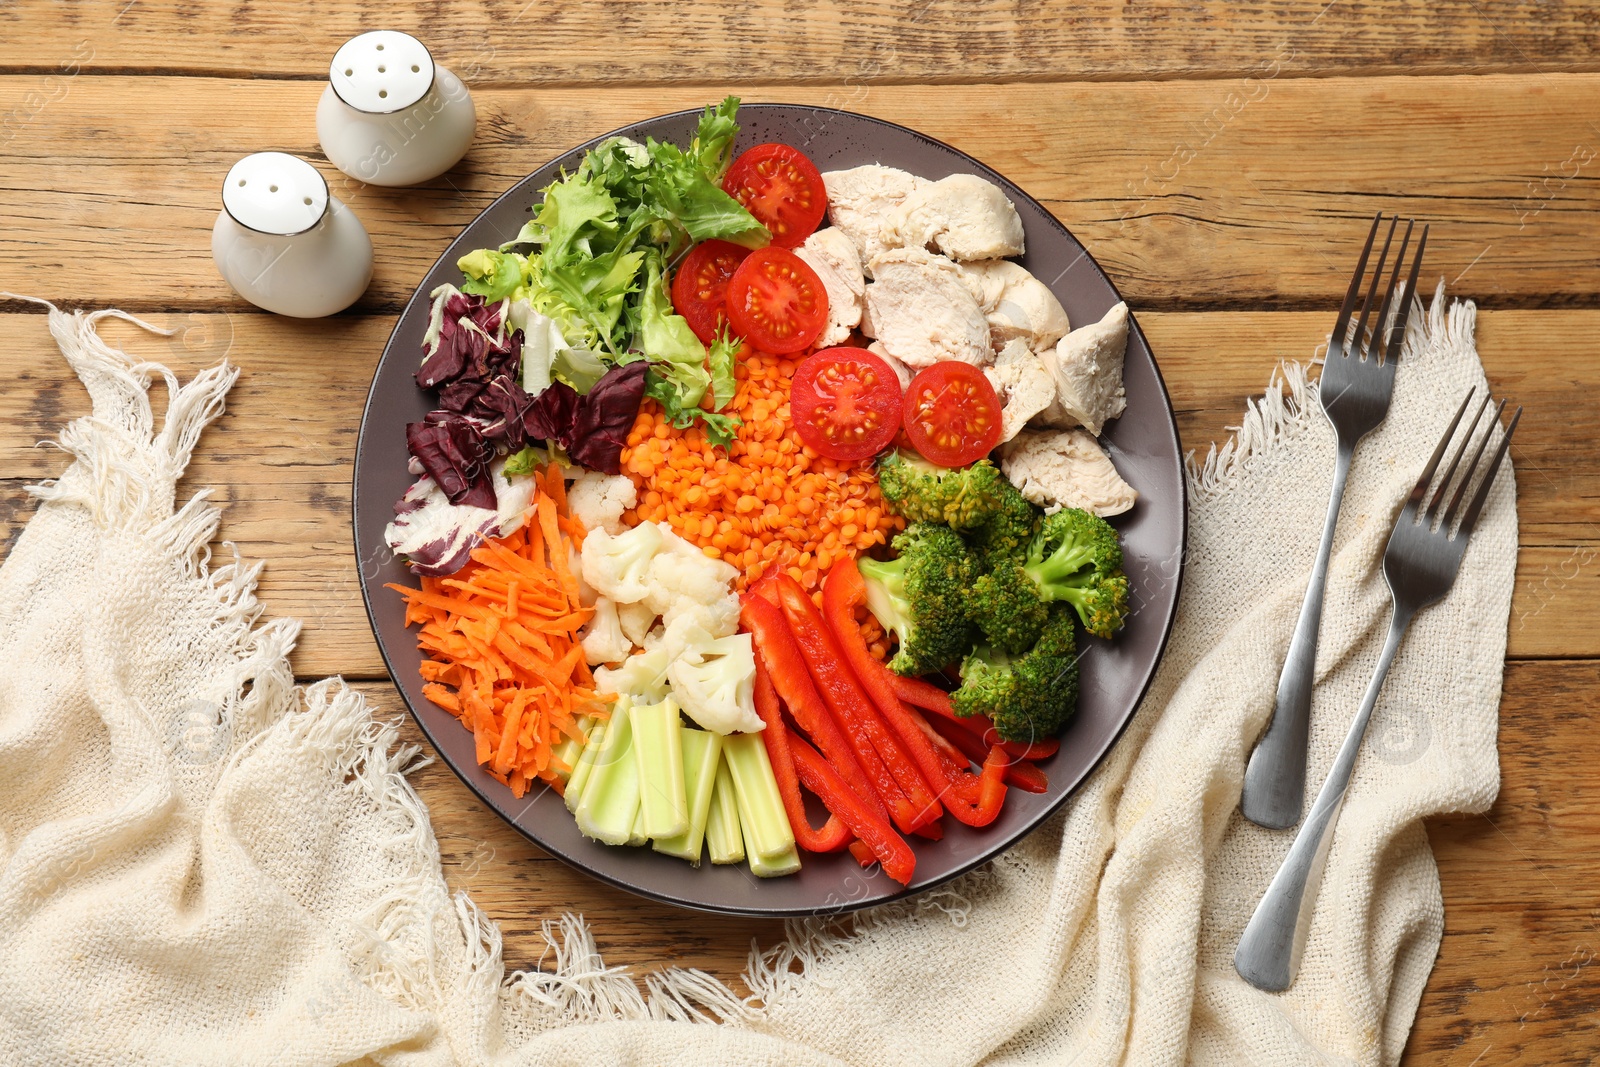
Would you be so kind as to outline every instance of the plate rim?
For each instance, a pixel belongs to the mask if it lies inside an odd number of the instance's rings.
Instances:
[[[542,840],[503,812],[500,804],[445,756],[424,716],[419,713],[398,677],[380,630],[365,569],[360,535],[358,482],[379,376],[410,306],[422,292],[421,281],[401,306],[374,369],[358,428],[351,473],[351,532],[363,605],[389,681],[442,763],[499,819],[550,856],[581,873],[631,894],[699,913],[772,918],[793,918],[842,915],[898,902],[938,888],[1002,856],[1038,830],[1086,784],[1120,740],[1143,705],[1168,650],[1182,597],[1190,529],[1187,467],[1171,395],[1156,355],[1130,307],[1128,321],[1147,352],[1165,407],[1168,426],[1178,447],[1177,483],[1179,502],[1177,550],[1179,562],[1173,581],[1173,593],[1156,649],[1131,705],[1115,729],[1109,732],[1079,778],[1009,839],[929,881],[884,896],[811,907],[784,907],[707,904],[634,883],[593,867]],[[900,123],[844,109],[813,105],[758,101],[740,103],[740,113],[765,110],[823,113],[891,128],[946,150],[1025,199],[1082,250],[1082,256],[1117,299],[1126,302],[1119,288],[1088,249],[1050,209],[1022,187],[968,153],[926,133]],[[516,181],[463,225],[421,277],[424,282],[443,263],[461,234],[504,202],[508,201],[535,172],[564,158],[584,153],[610,138],[624,135],[647,123],[700,115],[703,106],[646,116],[603,133],[552,156]]]

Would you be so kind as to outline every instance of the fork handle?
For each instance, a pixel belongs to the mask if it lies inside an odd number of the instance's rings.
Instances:
[[[1339,441],[1327,515],[1310,579],[1279,681],[1272,718],[1252,753],[1247,766],[1240,801],[1241,813],[1252,822],[1276,830],[1290,827],[1300,820],[1304,795],[1310,711],[1319,627],[1332,545],[1355,442]]]
[[[1382,654],[1358,712],[1307,817],[1282,864],[1244,930],[1234,958],[1236,971],[1255,987],[1274,993],[1288,989],[1298,970],[1335,827],[1346,796],[1362,741],[1391,664],[1411,620],[1411,614],[1395,611]]]

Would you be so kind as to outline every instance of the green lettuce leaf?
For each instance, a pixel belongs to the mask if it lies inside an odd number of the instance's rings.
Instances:
[[[457,266],[466,278],[460,288],[462,292],[482,296],[488,301],[498,301],[512,296],[523,284],[527,261],[525,257],[516,253],[507,253],[486,249],[478,249],[458,259]]]

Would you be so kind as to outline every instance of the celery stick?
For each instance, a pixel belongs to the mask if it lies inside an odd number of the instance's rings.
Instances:
[[[639,806],[639,783],[636,764],[631,752],[632,740],[631,717],[619,702],[604,737],[575,814],[579,829],[585,835],[608,844],[621,845],[629,842]]]
[[[588,735],[588,742],[584,747],[577,764],[565,787],[564,798],[569,812],[576,812],[588,783],[592,777],[595,761],[603,745],[608,723],[596,722]],[[620,700],[612,712],[613,721],[619,713],[626,714],[626,704]]]
[[[640,846],[646,844],[649,840],[643,829],[643,814],[642,806],[636,813],[632,828],[626,844],[630,846]]]
[[[688,860],[695,866],[699,865],[719,765],[721,761],[721,736],[709,731],[680,726],[686,795],[689,817],[688,827],[683,834],[657,838],[653,843],[654,850]]]
[[[781,860],[795,845],[794,836],[785,811],[762,737],[756,733],[728,735],[723,741],[724,756],[732,777],[747,852],[767,860]]]
[[[678,704],[669,696],[657,705],[632,707],[633,753],[640,786],[640,809],[639,828],[646,838],[672,837],[686,832],[689,824]]]
[[[569,781],[577,766],[578,761],[586,745],[570,737],[566,737],[553,751],[552,755],[572,769],[566,772],[557,772],[563,775],[565,781]],[[591,716],[579,716],[576,723],[579,732],[588,739],[595,721]]]
[[[734,786],[725,758],[718,760],[711,801],[706,824],[705,841],[712,864],[731,864],[745,861],[745,854]]]
[[[754,875],[764,878],[779,877],[795,873],[800,869],[801,863],[797,848],[792,844],[786,852],[775,858],[763,858],[753,851],[748,853],[749,868]]]

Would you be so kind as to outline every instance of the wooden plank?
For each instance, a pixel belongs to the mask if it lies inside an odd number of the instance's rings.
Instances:
[[[1467,1064],[1490,1050],[1479,1063],[1529,1065],[1582,1062],[1594,1050],[1593,1013],[1600,1000],[1600,945],[1592,887],[1600,876],[1600,800],[1588,785],[1592,776],[1589,705],[1600,680],[1600,663],[1570,662],[1510,663],[1501,713],[1502,790],[1489,814],[1436,820],[1429,826],[1445,895],[1446,927],[1440,955],[1420,1008],[1404,1063],[1421,1067]],[[539,923],[571,910],[589,918],[608,961],[646,972],[677,962],[701,968],[731,983],[740,980],[752,937],[765,947],[781,937],[780,923],[740,919],[714,920],[630,896],[574,872],[525,841],[478,801],[442,764],[434,763],[414,777],[438,833],[445,876],[503,926],[508,967],[535,967],[546,951]],[[384,713],[399,714],[401,701],[388,683],[363,683],[360,687]],[[427,745],[409,718],[402,729],[407,740]]]
[[[380,676],[384,673],[362,606],[350,544],[349,493],[355,437],[373,367],[391,328],[388,318],[341,316],[315,323],[243,313],[234,315],[152,316],[182,330],[170,340],[143,334],[123,324],[108,324],[106,334],[139,354],[168,361],[185,374],[228,355],[244,369],[224,416],[203,441],[185,485],[212,487],[226,511],[222,535],[238,544],[244,556],[267,560],[261,590],[270,612],[300,617],[308,624],[294,663],[300,675]],[[1514,656],[1600,656],[1600,471],[1592,461],[1600,415],[1600,365],[1586,354],[1600,323],[1600,311],[1485,312],[1480,316],[1479,343],[1493,383],[1528,408],[1516,443],[1522,544],[1509,645]],[[1202,451],[1240,417],[1243,398],[1261,392],[1277,360],[1308,357],[1329,326],[1326,313],[1149,313],[1138,315],[1162,363],[1187,446]],[[88,408],[86,396],[57,355],[40,315],[0,315],[0,371],[12,385],[0,393],[0,479],[41,479],[59,471],[65,459],[54,449],[30,447]],[[18,531],[31,509],[12,480],[0,506],[0,530]]]
[[[1600,290],[1600,265],[1589,252],[1600,239],[1600,183],[1593,181],[1600,137],[1589,117],[1600,75],[1466,77],[1039,84],[974,87],[750,87],[746,98],[818,104],[851,92],[850,107],[920,128],[984,159],[1042,200],[1081,237],[1133,303],[1145,309],[1315,309],[1335,304],[1373,211],[1384,207],[1434,221],[1426,276],[1456,279],[1494,307],[1589,304]],[[207,80],[201,93],[185,78],[79,76],[65,93],[13,129],[0,190],[0,271],[13,291],[159,310],[243,309],[209,262],[209,231],[218,209],[218,182],[230,164],[249,150],[273,147],[318,157],[312,117],[319,86],[306,82]],[[333,187],[376,236],[375,280],[358,309],[395,310],[463,223],[532,168],[584,139],[644,116],[721,97],[720,86],[481,91],[479,138],[463,164],[437,182],[405,191],[367,187],[330,171]],[[0,115],[36,93],[35,76],[0,77]]]
[[[808,82],[843,75],[859,80],[937,82],[1055,77],[1146,78],[1248,73],[1281,55],[1284,68],[1292,74],[1593,70],[1600,33],[1582,3],[1443,0],[1424,8],[1394,1],[1353,4],[1306,0],[1267,0],[1254,4],[1129,5],[1116,0],[1044,0],[1023,5],[997,0],[819,0],[799,11],[777,0],[676,5],[498,0],[469,5],[396,4],[354,0],[318,5],[314,16],[292,7],[234,2],[196,5],[177,0],[97,0],[61,5],[44,0],[23,0],[0,8],[6,40],[47,42],[43,48],[7,50],[3,68],[60,72],[76,61],[86,71],[156,71],[323,79],[336,46],[355,33],[378,27],[408,30],[434,47],[438,60],[483,83],[540,86],[699,80]]]

